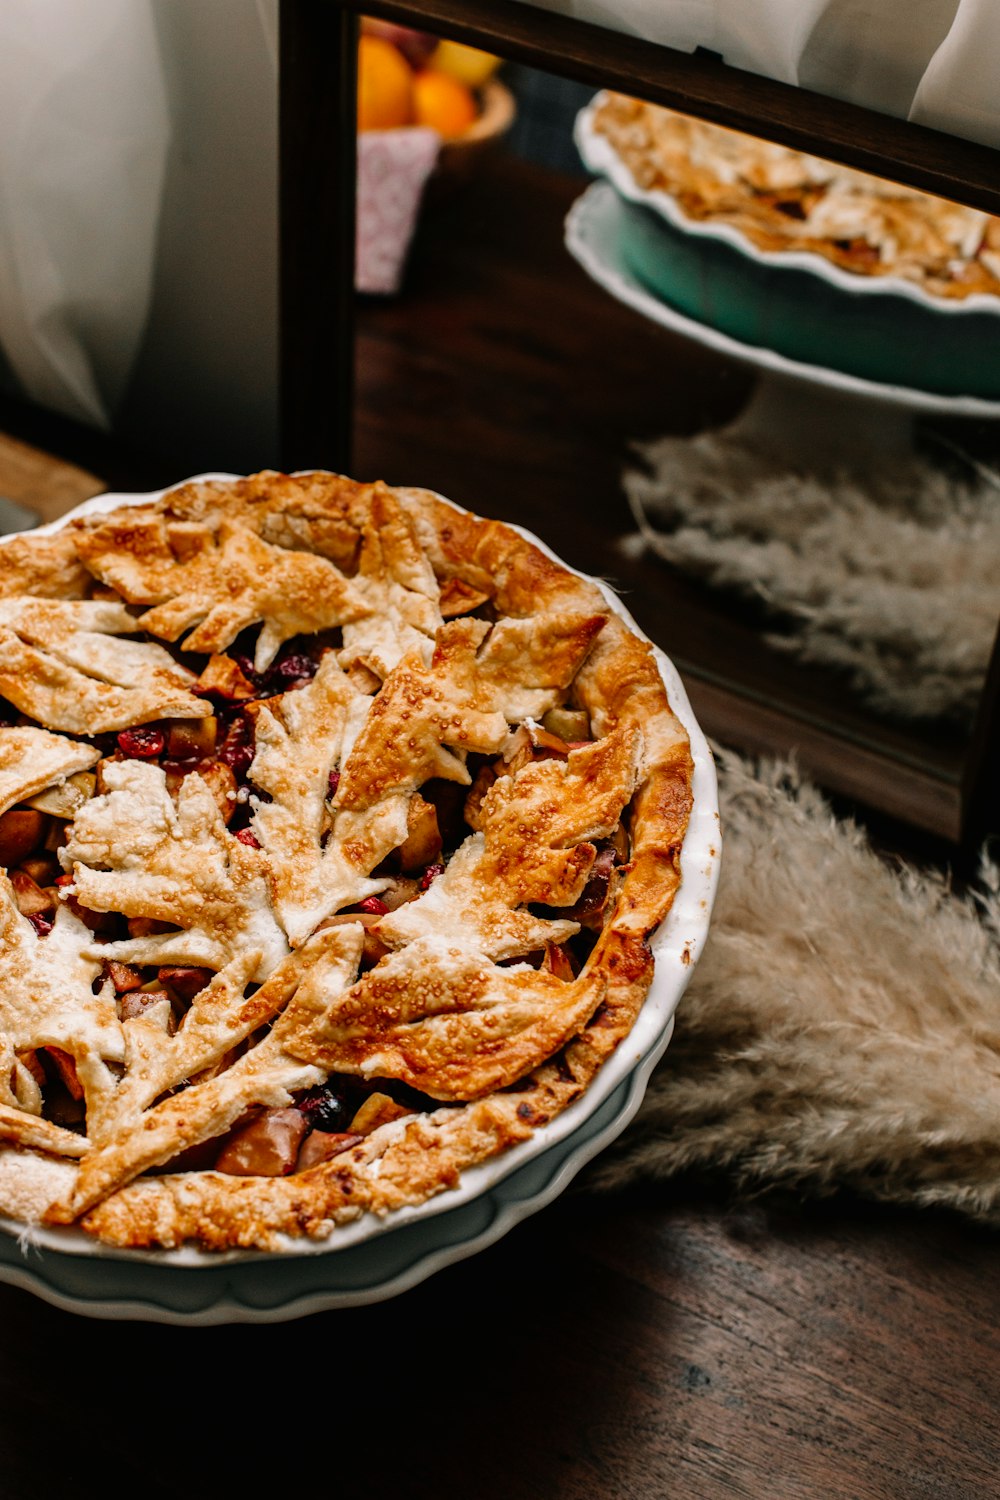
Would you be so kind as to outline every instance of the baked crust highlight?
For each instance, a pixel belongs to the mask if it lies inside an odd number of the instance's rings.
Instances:
[[[153,502],[73,524],[66,540],[19,538],[5,593],[12,621],[46,614],[36,589],[50,559],[65,592],[54,608],[63,632],[104,621],[98,635],[153,654],[145,686],[172,675],[179,694],[157,720],[194,720],[195,742],[224,721],[253,727],[242,783],[143,749],[108,751],[107,729],[0,725],[0,767],[15,801],[36,790],[39,777],[19,770],[33,736],[51,760],[53,783],[100,758],[94,795],[65,823],[57,915],[32,923],[6,879],[1,891],[9,976],[0,1004],[0,1137],[7,1151],[60,1162],[36,1177],[59,1185],[56,1198],[36,1203],[16,1173],[3,1212],[69,1224],[116,1246],[283,1249],[290,1237],[322,1237],[364,1213],[383,1214],[455,1187],[463,1171],[528,1138],[580,1096],[632,1028],[653,976],[649,938],[672,906],[692,803],[692,756],[650,648],[610,610],[600,592],[505,525],[457,509],[426,491],[360,484],[337,475],[263,475],[184,485]],[[176,1160],[219,1143],[264,1117],[288,1117],[332,1076],[369,1091],[347,1130],[316,1138],[328,1157],[270,1175]],[[197,673],[210,652],[213,685],[293,668],[307,675],[248,703],[210,701]],[[439,865],[428,859],[427,821],[464,802],[465,814]],[[41,974],[49,995],[64,969],[77,991],[75,1005],[27,1006],[24,979]],[[91,709],[75,683],[49,685],[59,715],[78,725]],[[47,1118],[47,1099],[57,1085],[81,1093],[77,1123]],[[538,723],[550,711],[590,726],[581,743],[564,743]],[[278,654],[293,637],[311,642],[312,662]],[[240,633],[260,626],[254,655],[239,657]],[[175,984],[196,982],[178,1020]],[[235,834],[228,825],[235,805],[249,821]],[[150,724],[145,702],[128,727]]]

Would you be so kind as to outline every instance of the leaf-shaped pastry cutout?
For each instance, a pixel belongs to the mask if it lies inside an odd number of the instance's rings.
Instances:
[[[286,1050],[317,1062],[328,1071],[398,1079],[439,1100],[471,1100],[516,1081],[555,1052],[590,1019],[604,995],[604,979],[584,976],[570,983],[526,966],[500,968],[454,945],[426,936],[386,958],[329,1006],[321,1019],[305,1019],[288,1013],[282,1018]]]
[[[129,1068],[118,1093],[108,1101],[94,1149],[82,1165],[71,1196],[48,1215],[54,1222],[70,1222],[97,1200],[148,1168],[166,1162],[183,1149],[223,1133],[252,1105],[279,1107],[291,1104],[292,1092],[324,1081],[324,1069],[286,1050],[286,1033],[309,1032],[327,1007],[331,995],[342,993],[356,976],[363,934],[359,924],[319,933],[308,945],[286,959],[251,998],[243,1000],[243,985],[253,964],[238,961],[197,996],[173,1039],[140,1020],[125,1022]],[[202,1082],[195,1081],[149,1108],[169,1087],[205,1067],[207,1062],[281,1013],[272,1029],[225,1071]]]
[[[579,931],[579,924],[567,919],[542,917],[519,905],[515,891],[491,890],[483,872],[493,861],[489,858],[482,833],[469,836],[452,857],[445,870],[420,897],[391,913],[376,925],[375,932],[387,947],[398,947],[419,938],[433,936],[466,943],[470,951],[495,959],[510,958],[544,948],[546,943],[562,943]],[[593,845],[584,845],[574,856],[573,868],[584,873],[594,858]]]
[[[476,655],[491,627],[486,621],[457,620],[441,627],[428,665],[417,651],[409,654],[389,674],[342,769],[337,804],[346,807],[367,807],[392,791],[413,790],[429,779],[442,778],[469,784],[464,758],[468,752],[494,753],[502,746],[507,734],[507,718],[498,705],[493,683],[479,679]]]
[[[504,617],[494,625],[477,658],[476,669],[480,682],[491,684],[498,704],[511,724],[527,718],[538,718],[563,700],[566,687],[570,684],[607,619],[608,614],[564,607],[523,618]]]
[[[77,814],[62,860],[75,876],[70,891],[87,909],[168,923],[180,930],[106,943],[90,950],[107,958],[136,964],[185,965],[221,969],[240,952],[251,948],[261,952],[256,977],[263,980],[287,953],[287,944],[270,908],[265,855],[229,835],[211,790],[198,773],[183,778],[175,806],[167,790],[165,773],[156,765],[130,760],[108,763],[104,769],[105,794],[91,799]]]
[[[429,665],[418,652],[406,656],[388,676],[343,767],[337,800],[339,806],[366,808],[392,791],[413,790],[432,777],[470,783],[464,760],[468,752],[494,753],[504,744],[508,722],[516,722],[526,705],[541,709],[559,699],[558,681],[571,678],[603,625],[606,616],[567,612],[559,617],[567,639],[548,646],[554,667],[547,673],[541,621],[505,620],[494,625],[475,619],[458,619],[440,627]],[[514,664],[519,651],[523,658],[524,676],[519,678]]]
[[[328,558],[341,568],[353,572],[361,537],[361,529],[367,518],[373,486],[322,470],[292,475],[266,470],[235,481],[203,480],[188,482],[164,494],[155,510],[217,529],[223,517],[238,519],[272,544],[292,550],[307,550]]]
[[[530,952],[548,942],[561,942],[577,930],[576,922],[539,916],[526,909],[531,904],[568,908],[579,898],[595,858],[594,840],[611,833],[635,787],[640,748],[638,731],[623,727],[600,741],[572,752],[566,760],[553,759],[527,764],[514,776],[500,776],[484,798],[477,817],[478,829],[455,853],[445,870],[423,895],[382,919],[376,933],[391,948],[427,935],[460,942],[494,959]]]
[[[370,701],[357,694],[332,651],[323,655],[317,675],[309,685],[281,697],[274,708],[262,706],[256,717],[256,753],[250,772],[251,781],[271,799],[256,804],[252,827],[268,858],[275,909],[293,947],[303,942],[325,916],[385,889],[386,881],[368,879],[369,872],[406,839],[407,796],[391,796],[365,812],[336,811],[331,827],[326,805],[330,773],[339,763],[352,707],[360,696],[362,708]]]
[[[438,603],[439,591],[436,577],[407,516],[390,490],[377,483],[371,493],[369,521],[365,524],[356,585],[369,602],[370,611],[362,621],[345,624],[340,659],[345,668],[360,662],[383,680],[407,653],[426,650],[443,622]]]
[[[125,517],[79,534],[77,546],[88,567],[132,603],[153,605],[138,618],[140,627],[171,642],[190,630],[184,649],[203,653],[221,652],[247,626],[264,621],[256,646],[255,667],[261,672],[271,663],[282,642],[298,634],[315,632],[368,616],[372,608],[359,589],[328,560],[305,552],[292,552],[266,542],[246,526],[225,518],[216,531],[194,522],[176,522],[158,513],[146,513],[132,522]]]
[[[101,752],[92,746],[32,726],[10,727],[2,726],[0,730],[0,813],[46,788],[61,783],[69,776],[93,766],[100,758]]]
[[[117,730],[160,717],[204,717],[210,707],[188,690],[195,678],[160,645],[123,639],[140,628],[125,606],[115,601],[93,600],[69,601],[28,598],[0,599],[0,693],[27,715],[51,728],[90,735]]]
[[[64,530],[48,536],[27,534],[5,539],[0,546],[0,596],[27,595],[50,598],[78,599],[84,597],[91,582],[90,575],[80,562],[71,532]]]
[[[92,940],[89,930],[65,907],[58,908],[51,933],[41,938],[30,922],[19,913],[8,877],[0,874],[0,944],[5,958],[0,970],[0,1032],[16,1052],[54,1045],[73,1057],[89,1110],[115,1082],[105,1063],[124,1060],[124,1041],[110,981],[95,995],[91,986],[101,973],[101,964],[80,951]]]
[[[469,689],[470,674],[464,670],[466,657],[474,660],[476,648],[489,627],[485,622],[461,620],[442,627],[429,665],[415,652],[405,657],[387,677],[343,766],[335,805],[363,810],[394,793],[414,790],[432,777],[470,783],[464,760],[467,751],[497,752],[508,733],[505,716],[489,707],[484,712]]]

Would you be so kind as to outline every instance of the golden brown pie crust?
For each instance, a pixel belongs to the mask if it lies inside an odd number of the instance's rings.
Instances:
[[[325,1237],[339,1224],[425,1200],[457,1184],[463,1171],[528,1138],[581,1094],[631,1029],[653,976],[649,937],[668,913],[680,881],[680,853],[692,807],[692,756],[650,648],[607,605],[601,593],[504,524],[460,510],[426,491],[357,483],[339,476],[261,474],[243,480],[188,483],[157,501],[78,521],[65,532],[0,547],[0,583],[15,634],[30,597],[60,599],[59,630],[91,617],[106,656],[126,607],[136,626],[131,653],[149,652],[146,696],[170,679],[165,708],[143,700],[133,723],[191,714],[192,653],[224,653],[239,631],[259,625],[255,670],[265,670],[283,641],[325,631],[330,643],[308,685],[255,703],[254,838],[242,843],[229,832],[211,779],[194,773],[174,786],[157,763],[102,759],[97,790],[62,836],[65,879],[54,926],[41,936],[18,909],[15,887],[1,875],[0,1078],[0,1210],[15,1218],[74,1225],[116,1246],[280,1249],[287,1236]],[[286,1175],[233,1175],[218,1169],[162,1170],[182,1151],[223,1136],[251,1109],[280,1109],[331,1074],[399,1082],[428,1101],[413,1113],[389,1104],[384,1121],[328,1159]],[[381,860],[402,843],[428,777],[469,785],[466,757],[508,756],[516,728],[560,707],[587,714],[592,740],[545,759],[529,750],[478,792],[464,839],[420,897],[372,922],[340,914],[384,885]],[[54,725],[75,693],[71,682],[34,700],[51,722],[0,728],[7,805],[37,791],[39,773],[17,768],[31,742],[51,757],[54,781],[95,760],[85,731]],[[532,967],[525,957],[578,929],[570,915],[620,818],[631,846],[613,873],[602,925],[578,974]],[[117,1002],[108,964],[197,964],[216,974],[168,1036],[160,996],[141,1015]],[[86,1119],[68,1128],[42,1116],[34,1050],[48,1048],[78,1084]],[[126,938],[95,937],[73,912],[85,909],[141,919]],[[357,965],[384,921],[375,966]],[[48,649],[61,664],[59,632]]]

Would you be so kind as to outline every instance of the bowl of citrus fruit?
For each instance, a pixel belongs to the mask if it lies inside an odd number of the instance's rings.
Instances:
[[[511,92],[494,76],[502,59],[486,52],[400,25],[364,18],[359,45],[358,88],[358,130],[362,132],[424,127],[434,131],[442,141],[441,166],[446,170],[463,162],[470,149],[498,139],[511,125],[516,110]]]
[[[410,243],[427,183],[440,188],[470,175],[484,150],[496,143],[513,122],[515,107],[512,93],[494,76],[501,60],[494,55],[402,26],[364,18],[359,43],[358,70],[358,181],[356,287],[364,293],[398,292]]]

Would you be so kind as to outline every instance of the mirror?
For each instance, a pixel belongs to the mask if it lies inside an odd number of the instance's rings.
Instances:
[[[446,145],[423,191],[398,290],[358,298],[354,472],[436,488],[461,504],[529,526],[575,566],[613,581],[642,627],[673,657],[708,732],[749,750],[791,751],[827,787],[947,839],[959,839],[967,811],[968,765],[1000,608],[993,564],[1000,538],[1000,366],[991,356],[1000,308],[1000,225],[982,215],[750,139],[616,98],[595,105],[593,89],[509,63],[469,85],[482,110],[486,81],[511,99],[501,130],[474,143]],[[816,250],[825,223],[830,254]]]

